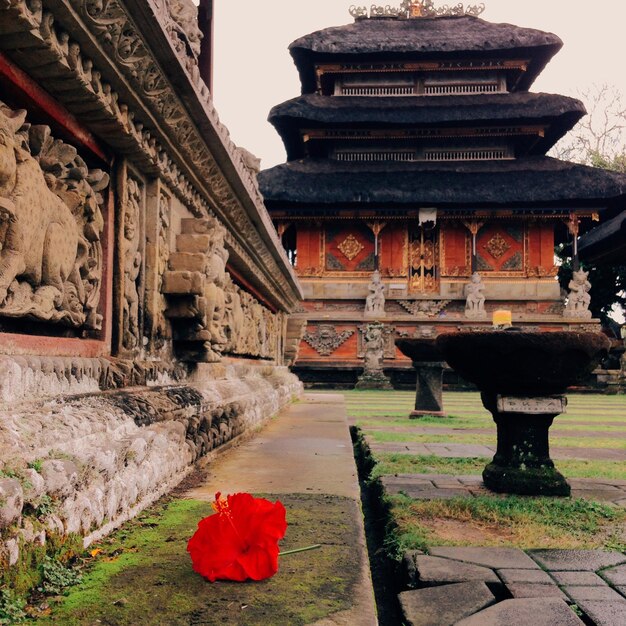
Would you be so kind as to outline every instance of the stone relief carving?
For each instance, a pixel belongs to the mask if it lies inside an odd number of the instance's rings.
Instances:
[[[190,0],[165,0],[165,6],[170,14],[165,16],[167,25],[166,28],[178,52],[184,55],[192,56],[196,61],[200,54],[201,42],[203,35],[198,26],[198,7]]]
[[[327,324],[321,324],[315,328],[315,333],[305,332],[303,337],[304,341],[312,347],[321,356],[329,356],[354,334],[354,330],[346,330],[339,333],[333,325]]]
[[[482,278],[478,272],[474,272],[471,278],[471,282],[465,286],[466,303],[465,310],[465,317],[473,319],[481,319],[486,317],[485,304],[485,298],[484,291],[485,287],[482,281]]]
[[[101,208],[104,202],[101,192],[108,186],[109,176],[101,170],[90,170],[74,147],[52,137],[50,128],[46,126],[32,126],[26,124],[26,111],[13,111],[0,102],[0,239],[2,246],[0,253],[0,316],[23,317],[79,328],[96,330],[101,328],[102,317],[98,310],[103,268],[101,237],[104,221]]]
[[[167,269],[170,253],[169,234],[171,223],[171,215],[170,198],[161,190],[158,199],[158,217],[156,270],[157,276],[158,292],[162,293],[163,278],[164,274]],[[161,304],[154,313],[155,320],[153,333],[154,347],[158,349],[163,348],[166,339],[170,337],[169,329],[165,318],[163,312],[166,306],[165,298],[161,297]]]
[[[230,226],[225,241],[262,284],[273,284],[274,295],[288,308],[296,302],[281,270],[211,155],[185,108],[180,102],[162,70],[146,46],[125,9],[117,0],[71,0],[73,6],[85,23],[72,22],[66,28],[88,28],[111,59],[115,59],[118,69],[122,71],[131,85],[169,129],[172,140],[186,153],[182,161],[175,162],[140,119],[141,111],[131,111],[103,78],[103,73],[55,21],[53,15],[41,10],[41,4],[28,5],[25,0],[16,0],[0,17],[0,35],[3,31],[3,20],[8,20],[8,32],[20,38],[17,46],[14,42],[7,47],[0,36],[0,49],[5,48],[10,54],[20,49],[36,49],[39,62],[28,69],[34,77],[48,77],[52,70],[61,78],[75,82],[76,88],[68,107],[78,106],[83,120],[91,120],[118,141],[123,141],[126,150],[136,149],[141,155],[141,167],[157,168],[176,196],[198,217],[212,216],[213,212],[207,198],[196,189],[184,172],[187,168],[200,173],[218,214],[226,216]],[[261,216],[266,214],[255,178],[245,164],[216,113],[208,88],[197,76],[194,64],[184,65],[190,74],[207,116],[218,132]],[[261,262],[255,261],[240,242],[247,237]],[[60,86],[58,96],[63,102],[67,89]],[[62,83],[55,81],[49,85],[52,92],[57,93],[55,85]]]
[[[450,300],[416,300],[412,301],[404,300],[399,300],[398,303],[408,312],[418,318],[426,318],[435,316],[445,309],[450,302]]]
[[[380,273],[377,269],[372,275],[372,278],[368,288],[369,293],[366,298],[365,311],[365,317],[385,317],[385,297],[384,293],[385,287],[381,279]]]
[[[132,350],[141,345],[140,320],[140,303],[142,260],[141,243],[143,239],[142,226],[142,220],[144,205],[144,191],[143,184],[132,176],[127,176],[123,206],[122,250],[124,267],[122,314],[122,345],[127,350]]]
[[[573,272],[572,280],[569,283],[568,287],[570,291],[567,297],[567,302],[564,309],[563,315],[567,317],[577,317],[591,319],[592,314],[589,310],[591,299],[589,292],[591,289],[591,284],[588,280],[588,273],[581,269]]]
[[[363,350],[364,370],[358,380],[355,388],[360,389],[386,389],[391,388],[390,382],[383,370],[383,364],[385,356],[385,326],[379,322],[373,322],[366,325],[363,336],[364,346]]]
[[[382,331],[384,342],[384,359],[395,359],[396,355],[395,340],[395,327],[390,325],[382,325]],[[371,324],[367,323],[358,327],[357,342],[357,356],[364,359],[366,350],[366,337],[368,329]]]

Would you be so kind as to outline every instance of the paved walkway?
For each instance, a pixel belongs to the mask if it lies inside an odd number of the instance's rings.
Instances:
[[[347,568],[354,578],[346,598],[352,607],[315,623],[319,625],[368,626],[377,624],[375,605],[364,534],[358,480],[343,398],[337,394],[308,394],[265,427],[261,433],[235,449],[219,457],[208,465],[209,477],[204,484],[185,493],[187,498],[212,500],[217,490],[225,494],[243,491],[259,494],[271,494],[272,498],[292,494],[309,494],[317,500],[319,508],[331,507],[334,499],[348,500],[349,506],[343,522],[349,532],[342,534],[343,563],[332,569],[338,577]],[[330,521],[326,524],[319,524],[314,530],[315,541],[324,547],[338,543],[337,534]],[[295,560],[291,570],[296,572],[293,584],[298,584],[297,565],[303,556],[286,557]],[[341,581],[337,580],[328,590],[328,596],[332,597]],[[321,595],[317,599],[321,606],[329,600]]]

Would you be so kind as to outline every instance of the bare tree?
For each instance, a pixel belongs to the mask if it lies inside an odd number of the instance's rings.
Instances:
[[[622,93],[614,86],[603,84],[579,92],[578,96],[585,103],[588,113],[552,150],[551,155],[563,159],[626,172],[626,102]]]

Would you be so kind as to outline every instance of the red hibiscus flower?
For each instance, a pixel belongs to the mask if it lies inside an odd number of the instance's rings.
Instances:
[[[272,503],[265,499],[254,497],[247,493],[239,493],[222,498],[219,492],[215,495],[214,509],[216,513],[200,521],[196,532],[188,543],[187,549],[192,559],[194,571],[213,582],[218,579],[238,581],[266,579],[274,575],[278,569],[279,540],[283,538],[287,528],[285,507],[279,501]]]

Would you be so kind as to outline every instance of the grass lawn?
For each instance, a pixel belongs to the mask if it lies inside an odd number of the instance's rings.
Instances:
[[[495,495],[455,498],[451,500],[415,500],[403,495],[385,495],[385,499],[390,515],[387,550],[398,557],[407,549],[427,549],[433,545],[469,545],[559,548],[600,548],[626,550],[626,510],[594,501],[569,498],[541,498]],[[416,397],[413,391],[350,391],[344,393],[349,419],[369,442],[457,443],[496,445],[496,430],[491,415],[482,405],[479,394],[474,392],[444,392],[445,418],[427,417],[415,420],[407,419]],[[582,460],[558,460],[557,467],[566,477],[626,480],[626,396],[574,395],[568,396],[568,413],[556,418],[552,430],[556,434],[550,438],[551,446],[567,448],[604,448],[624,451],[624,461]],[[393,474],[430,474],[479,475],[490,458],[443,458],[438,456],[373,451],[370,480]]]

